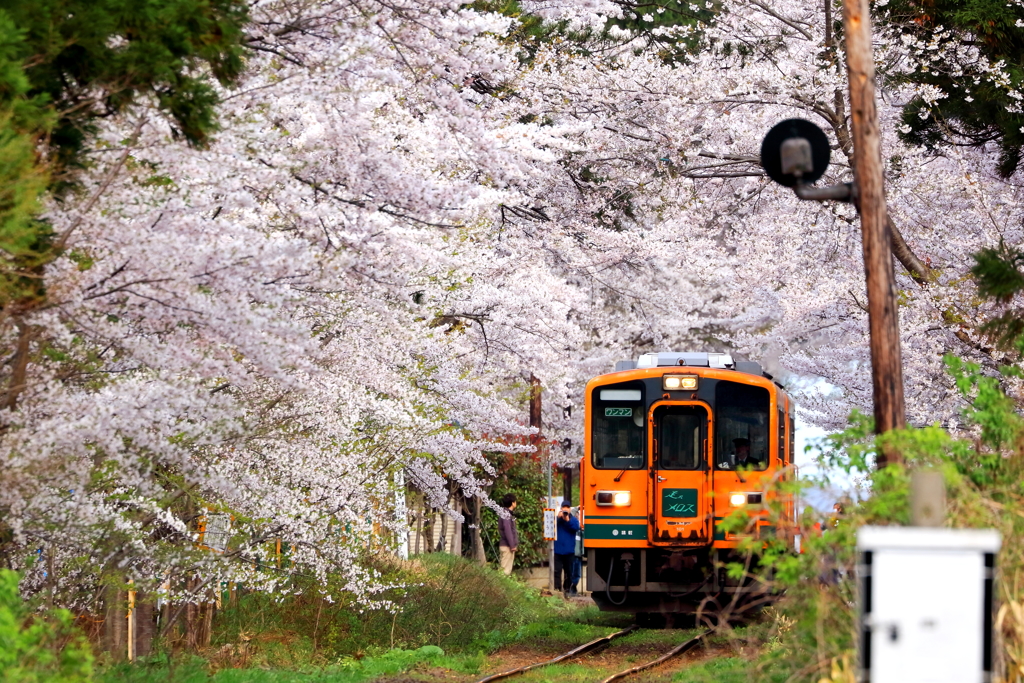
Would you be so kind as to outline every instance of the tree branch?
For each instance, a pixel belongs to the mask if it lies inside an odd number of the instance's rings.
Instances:
[[[896,258],[906,269],[912,278],[921,286],[934,282],[935,276],[934,270],[930,266],[923,262],[914,254],[905,241],[901,233],[890,216],[888,222],[891,238],[891,251]]]

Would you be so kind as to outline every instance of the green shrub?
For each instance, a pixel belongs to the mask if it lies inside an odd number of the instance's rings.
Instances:
[[[515,454],[495,453],[489,458],[496,469],[492,493],[499,502],[506,493],[514,493],[517,498],[517,507],[514,514],[520,539],[520,543],[515,559],[515,568],[536,566],[548,560],[548,546],[543,536],[543,501],[547,494],[547,476],[544,464],[532,454]],[[488,561],[497,563],[499,559],[499,535],[497,514],[489,508],[483,508],[482,513],[481,533]]]
[[[672,678],[673,683],[745,683],[749,680],[748,675],[748,663],[740,657],[721,657],[697,663],[678,672]]]
[[[258,668],[219,669],[211,673],[210,661],[192,655],[171,663],[160,657],[136,664],[123,663],[105,670],[102,680],[111,683],[149,683],[154,680],[163,683],[360,683],[398,675],[421,666],[438,667],[462,673],[477,674],[483,663],[483,656],[451,657],[435,646],[426,646],[413,650],[392,650],[377,656],[358,659],[346,658],[335,665],[306,671],[298,671],[279,668],[274,669]]]
[[[213,647],[220,648],[246,641],[245,656],[237,655],[231,665],[255,666],[265,664],[276,667],[330,664],[348,658],[359,658],[392,650],[417,650],[430,645],[451,653],[484,651],[503,641],[506,633],[553,610],[537,592],[489,567],[447,554],[420,555],[412,561],[378,560],[376,565],[386,582],[399,586],[377,596],[380,601],[390,602],[390,606],[362,609],[330,581],[324,590],[310,580],[298,579],[295,588],[301,593],[283,600],[260,592],[241,596],[237,606],[219,613],[215,619]]]
[[[89,646],[74,626],[70,613],[65,610],[52,610],[34,615],[21,597],[19,591],[19,574],[9,570],[0,570],[0,683],[78,683],[92,680],[92,656]]]
[[[955,528],[995,528],[1003,536],[999,558],[997,658],[1011,670],[1024,670],[1024,576],[1024,421],[1002,389],[998,378],[983,376],[978,366],[949,357],[946,364],[960,391],[972,402],[964,415],[979,436],[975,439],[957,439],[939,426],[896,430],[875,438],[870,417],[853,414],[850,428],[826,439],[822,461],[834,470],[865,479],[871,495],[858,504],[849,506],[835,525],[829,525],[824,535],[811,532],[812,517],[801,525],[804,553],[793,554],[782,539],[771,540],[763,552],[758,548],[760,566],[753,569],[759,578],[785,590],[785,596],[771,612],[770,633],[751,679],[770,681],[855,681],[856,593],[854,584],[856,530],[863,525],[907,524],[910,520],[910,472],[919,468],[935,469],[944,475],[947,499],[946,525]],[[904,462],[873,471],[874,455],[880,447],[900,454]],[[729,521],[737,530],[745,521],[738,518]],[[731,566],[730,573],[743,572],[743,567]],[[1013,368],[1005,374],[1020,375]]]

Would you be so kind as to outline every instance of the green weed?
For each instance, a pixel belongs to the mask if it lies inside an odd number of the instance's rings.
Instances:
[[[678,645],[702,633],[705,629],[641,629],[619,639],[618,644],[631,646],[642,645],[649,645],[663,647],[666,651],[673,646]]]
[[[564,663],[549,666],[529,672],[518,678],[520,683],[591,683],[613,672],[605,672],[603,669],[582,663]]]
[[[792,554],[785,538],[770,540],[750,572],[784,590],[786,596],[770,609],[759,657],[750,666],[749,679],[761,681],[847,682],[855,680],[856,638],[855,542],[857,529],[864,525],[909,524],[910,472],[921,467],[943,473],[947,498],[947,528],[995,528],[1004,540],[999,556],[997,658],[1011,671],[1024,671],[1024,482],[1024,420],[1003,391],[998,378],[983,375],[978,366],[947,357],[947,366],[959,390],[972,402],[964,415],[979,437],[972,440],[956,438],[938,426],[897,430],[875,438],[870,418],[854,413],[849,429],[826,438],[823,464],[867,480],[871,496],[823,523],[824,534],[810,529],[816,515],[806,514],[798,530],[804,541],[802,555]],[[902,462],[874,472],[873,460],[880,449],[899,454]],[[743,519],[730,520],[739,530],[745,523]],[[1019,369],[1009,369],[1004,374],[1018,376]]]
[[[222,669],[211,674],[209,662],[199,657],[190,656],[174,662],[159,657],[132,665],[122,664],[108,669],[101,678],[102,683],[147,683],[154,681],[173,683],[360,683],[382,677],[405,673],[424,666],[441,668],[465,674],[478,674],[484,660],[481,655],[451,656],[435,646],[425,646],[416,650],[392,650],[377,656],[358,660],[347,658],[332,666],[312,671],[298,671],[281,668],[270,669],[254,668]]]
[[[570,645],[575,644],[582,644],[620,630],[623,626],[617,626],[589,623],[583,623],[568,619],[563,614],[559,616],[525,624],[511,634],[507,642],[524,642],[529,643],[539,641]]]
[[[537,592],[489,567],[446,554],[429,554],[405,563],[380,563],[379,570],[387,581],[403,586],[386,592],[379,597],[392,603],[394,608],[362,609],[329,583],[323,591],[318,586],[298,584],[298,595],[284,601],[258,593],[242,596],[237,606],[216,616],[213,648],[230,650],[230,666],[322,667],[345,658],[357,659],[392,650],[414,651],[429,645],[454,653],[488,652],[507,642],[508,635],[528,623],[556,613],[556,603],[540,598]]]
[[[50,610],[35,614],[22,599],[19,590],[19,575],[12,571],[0,568],[0,679],[5,683],[85,683],[92,680],[92,653],[84,638],[74,629],[70,613],[65,610]]]
[[[749,662],[739,657],[721,657],[700,662],[675,673],[671,680],[675,683],[748,683]]]

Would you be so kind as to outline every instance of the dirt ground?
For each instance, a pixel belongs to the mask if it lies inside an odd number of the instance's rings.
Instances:
[[[611,675],[656,659],[697,634],[697,629],[643,629],[613,642],[596,651],[553,665],[541,667],[504,679],[512,683],[597,683]],[[489,675],[551,659],[572,648],[564,641],[538,639],[531,642],[519,642],[490,654],[478,673],[468,674],[435,667],[418,669],[399,675],[375,679],[374,683],[425,683],[432,681],[447,683],[474,683]],[[682,670],[714,659],[730,657],[750,660],[757,655],[757,648],[737,641],[730,645],[719,642],[702,643],[687,652],[660,665],[620,680],[629,683],[668,683]],[[581,608],[594,605],[590,597],[579,596],[568,600]]]
[[[563,683],[575,683],[579,681],[591,681],[595,683],[613,674],[655,659],[669,651],[675,644],[614,642],[601,650],[572,659],[553,666],[543,667],[506,679],[518,683],[541,683],[553,680]],[[554,657],[570,649],[561,643],[537,642],[530,644],[520,643],[498,651],[491,656],[478,674],[469,675],[436,668],[419,670],[398,676],[377,679],[374,683],[424,683],[428,681],[443,681],[449,683],[472,683],[494,673],[506,671]],[[712,658],[737,655],[736,650],[727,647],[699,645],[693,649],[652,669],[632,675],[625,680],[631,683],[668,683],[677,671]],[[681,632],[677,645],[692,636],[692,631]]]
[[[594,682],[617,672],[623,671],[658,658],[671,649],[671,645],[612,643],[608,647],[563,663],[565,665],[577,665],[594,672]],[[652,669],[634,675],[625,680],[641,683],[671,680],[673,673],[702,660],[733,654],[731,650],[719,647],[711,648],[699,646]],[[511,669],[544,659],[547,648],[534,649],[520,645],[497,653],[489,660],[487,668],[476,680],[490,673]],[[529,673],[514,680],[526,681],[536,677]],[[558,650],[549,656],[554,656],[562,652]],[[679,643],[688,638],[681,637]]]

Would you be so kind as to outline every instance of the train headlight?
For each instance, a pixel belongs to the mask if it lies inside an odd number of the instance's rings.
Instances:
[[[603,506],[626,507],[630,505],[631,501],[631,492],[627,491],[598,491],[596,494],[596,502],[598,506]]]
[[[663,375],[663,390],[690,391],[696,390],[698,385],[698,376],[694,375]]]
[[[740,506],[745,504],[756,505],[761,504],[763,497],[762,493],[732,493],[730,496],[730,503],[734,506]]]

